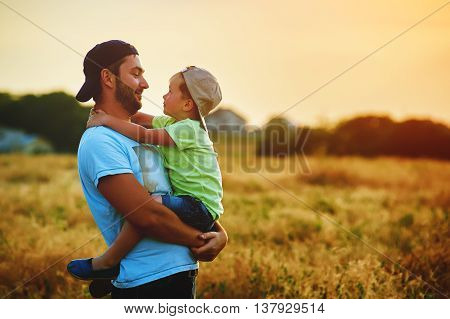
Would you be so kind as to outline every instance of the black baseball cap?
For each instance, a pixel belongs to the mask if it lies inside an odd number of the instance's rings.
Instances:
[[[120,40],[112,40],[98,44],[87,53],[83,65],[83,71],[85,75],[85,81],[81,88],[76,96],[76,99],[81,102],[86,102],[92,98],[96,92],[100,89],[99,84],[100,74],[101,70],[107,68],[114,63],[129,55],[138,55],[138,52],[136,48],[130,44]]]

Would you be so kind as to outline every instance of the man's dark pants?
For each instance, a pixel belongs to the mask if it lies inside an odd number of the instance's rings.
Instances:
[[[198,270],[192,270],[178,273],[143,285],[131,288],[122,289],[114,287],[113,288],[111,295],[113,299],[195,299],[195,283]]]

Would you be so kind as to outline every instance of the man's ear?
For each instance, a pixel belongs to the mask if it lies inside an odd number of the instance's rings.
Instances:
[[[106,86],[110,88],[114,88],[116,79],[116,77],[110,70],[106,69],[102,69],[100,75],[100,79],[102,83]]]

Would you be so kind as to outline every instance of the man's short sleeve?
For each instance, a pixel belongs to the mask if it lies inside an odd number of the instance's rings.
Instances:
[[[80,172],[83,174],[97,186],[101,177],[105,176],[129,173],[133,173],[129,157],[125,147],[120,144],[120,141],[109,135],[101,132],[94,132],[84,143],[80,148],[79,153],[79,162]]]
[[[159,116],[155,116],[153,119],[152,123],[152,127],[156,129],[157,128],[162,128],[167,126],[175,122],[175,119],[171,117],[163,115]]]

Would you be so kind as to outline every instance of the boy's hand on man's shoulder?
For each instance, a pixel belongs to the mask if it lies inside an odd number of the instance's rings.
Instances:
[[[109,118],[108,114],[101,110],[97,110],[91,109],[89,116],[89,118],[87,122],[86,127],[87,128],[98,126],[101,126],[106,124]]]

